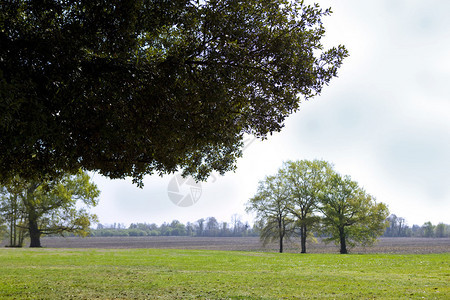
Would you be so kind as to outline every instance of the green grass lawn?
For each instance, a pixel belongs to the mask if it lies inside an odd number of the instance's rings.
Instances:
[[[126,250],[77,249],[0,249],[0,298],[65,299],[69,298],[82,299],[102,298],[125,299],[135,298],[162,299],[276,299],[280,298],[321,299],[326,298],[335,299],[390,299],[401,298],[450,299],[450,254],[408,255],[374,254],[354,255],[324,254],[289,254],[246,252],[193,250],[132,249]]]

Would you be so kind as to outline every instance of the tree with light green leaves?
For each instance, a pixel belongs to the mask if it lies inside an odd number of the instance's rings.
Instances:
[[[97,217],[87,211],[89,208],[97,205],[100,192],[95,184],[91,182],[88,174],[80,170],[75,174],[64,174],[55,178],[38,181],[31,181],[17,177],[13,178],[10,182],[4,185],[0,191],[2,204],[3,214],[8,213],[6,202],[15,199],[21,207],[22,215],[24,222],[21,224],[12,224],[28,231],[30,239],[30,247],[41,247],[40,239],[43,234],[63,234],[67,232],[71,232],[83,236],[87,235],[91,224],[97,221]]]
[[[259,183],[257,194],[247,202],[247,211],[256,212],[258,222],[261,228],[261,237],[264,242],[279,239],[281,253],[282,249],[282,244],[284,237],[290,238],[300,233],[301,247],[301,252],[306,254],[306,244],[308,233],[312,233],[312,229],[319,231],[326,236],[325,242],[335,241],[340,247],[340,253],[348,253],[347,248],[357,244],[370,245],[374,243],[377,237],[383,234],[387,222],[388,208],[382,203],[377,203],[374,198],[368,194],[347,176],[342,176],[333,170],[333,165],[325,161],[317,160],[311,161],[303,160],[301,161],[289,161],[283,164],[276,175],[267,177]]]
[[[446,227],[447,227],[444,223],[440,222],[442,223],[437,224],[435,228],[435,237],[440,238],[446,237]]]
[[[312,236],[311,229],[319,223],[319,216],[315,214],[319,200],[319,193],[323,188],[326,173],[333,167],[327,161],[315,160],[311,161],[307,160],[299,161],[288,161],[284,163],[278,174],[288,190],[289,196],[289,211],[295,219],[300,231],[301,253],[306,253],[306,243],[308,236]]]
[[[0,214],[5,220],[8,229],[9,243],[8,247],[22,247],[28,231],[24,228],[25,220],[26,222],[23,203],[20,197],[21,192],[25,189],[24,181],[12,180],[5,186],[0,186]]]
[[[390,214],[385,204],[376,202],[374,197],[370,195],[348,176],[342,176],[332,170],[328,175],[326,180],[326,184],[320,192],[320,202],[319,209],[323,216],[321,223],[321,227],[322,233],[329,237],[324,241],[332,241],[340,246],[340,253],[344,254],[348,253],[348,247],[352,247],[357,244],[366,245],[371,245],[376,241],[377,237],[382,235],[387,225],[386,217]]]
[[[280,176],[267,176],[264,180],[259,182],[259,184],[256,195],[250,199],[247,203],[246,211],[256,213],[256,221],[260,229],[260,236],[263,243],[265,245],[269,242],[277,241],[279,245],[279,252],[282,253],[284,240],[289,238],[294,235],[295,227],[295,221],[290,214],[290,195],[287,187]]]
[[[429,221],[425,223],[424,223],[422,227],[423,232],[423,236],[426,237],[434,237],[435,226]]]

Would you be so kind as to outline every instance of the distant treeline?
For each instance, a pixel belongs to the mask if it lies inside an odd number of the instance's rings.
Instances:
[[[128,228],[124,225],[119,223],[115,223],[111,225],[98,224],[96,229],[91,229],[91,236],[101,237],[116,236],[197,236],[220,237],[232,237],[255,236],[259,235],[257,228],[241,221],[238,217],[233,217],[232,222],[231,223],[223,222],[218,222],[215,217],[211,217],[204,219],[200,219],[194,222],[188,222],[185,224],[175,220],[170,223],[164,223],[158,226],[156,223],[132,223]]]
[[[91,236],[101,237],[116,236],[198,236],[221,237],[234,237],[259,236],[259,228],[255,225],[251,225],[247,222],[243,223],[237,216],[234,216],[231,222],[218,222],[215,217],[202,218],[194,222],[188,222],[184,224],[176,220],[160,225],[153,223],[132,223],[127,228],[124,224],[116,223],[108,225],[99,223],[96,228],[91,230]],[[442,223],[434,225],[430,222],[426,222],[421,226],[418,225],[408,226],[404,218],[398,217],[392,213],[387,219],[388,225],[382,237],[432,237],[441,238],[450,237],[450,225]]]
[[[414,225],[411,227],[408,226],[405,219],[401,217],[397,217],[395,214],[391,214],[387,219],[389,225],[386,229],[382,237],[432,237],[441,238],[450,237],[450,225],[441,223],[434,225],[430,222],[425,222],[422,226]]]

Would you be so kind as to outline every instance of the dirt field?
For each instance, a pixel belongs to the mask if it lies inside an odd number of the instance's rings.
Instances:
[[[156,248],[181,249],[233,250],[250,251],[277,251],[277,244],[271,244],[263,247],[258,237],[254,237],[231,238],[225,237],[90,237],[86,238],[70,237],[66,238],[62,237],[45,237],[41,239],[43,247],[54,248]],[[363,248],[364,247],[358,247],[351,249],[351,253],[400,253],[404,254],[409,253],[416,254],[439,253],[450,252],[450,238],[381,238],[375,246]],[[338,253],[338,248],[333,244],[326,244],[320,242],[316,244],[309,244],[307,247],[307,253]],[[285,252],[299,252],[299,240],[292,243],[285,243]],[[1,244],[4,246],[5,242]]]

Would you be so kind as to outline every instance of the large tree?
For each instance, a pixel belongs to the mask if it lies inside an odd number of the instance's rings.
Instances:
[[[290,196],[289,191],[280,176],[267,176],[264,181],[260,181],[256,195],[248,201],[246,211],[256,213],[256,222],[258,223],[260,230],[260,237],[264,244],[273,241],[278,241],[279,245],[279,252],[282,253],[285,238],[289,238],[295,234],[295,222],[290,213]]]
[[[315,160],[311,161],[307,160],[300,161],[288,161],[284,163],[278,174],[283,181],[283,183],[289,191],[290,199],[289,211],[297,219],[297,225],[300,229],[301,253],[306,253],[306,242],[308,235],[310,229],[318,223],[319,219],[318,215],[314,214],[319,203],[319,195],[323,187],[327,172],[333,168],[327,161]]]
[[[276,0],[209,0],[203,1],[181,0],[166,1],[154,0],[79,1],[37,0],[19,0],[0,3],[0,182],[16,176],[33,180],[60,170],[72,172],[81,167],[115,178],[132,176],[138,184],[145,174],[173,172],[179,168],[199,179],[204,179],[213,170],[224,172],[234,168],[235,162],[241,153],[243,135],[247,133],[262,137],[281,129],[285,118],[299,108],[300,101],[315,96],[335,75],[348,51],[341,45],[324,51],[321,40],[325,32],[321,19],[331,13],[316,6],[305,6],[302,1]]]
[[[355,244],[369,245],[373,244],[378,236],[382,235],[387,225],[386,219],[389,214],[387,207],[382,203],[377,203],[374,197],[368,194],[354,181],[348,176],[343,176],[333,171],[328,176],[326,183],[320,195],[321,202],[320,209],[324,216],[322,219],[322,232],[328,236],[327,241],[333,241],[340,246],[340,253],[344,254],[348,253],[348,248],[357,245]]]
[[[10,201],[13,198],[20,201],[21,210],[25,221],[21,224],[16,225],[24,228],[28,230],[30,239],[30,247],[41,247],[40,238],[42,234],[62,234],[66,232],[72,232],[79,235],[86,235],[92,222],[97,220],[96,216],[89,213],[87,209],[97,204],[100,192],[87,174],[79,170],[76,174],[72,175],[68,174],[62,175],[57,178],[38,181],[31,181],[16,177],[12,180],[0,190],[2,203],[6,200]],[[8,206],[2,205],[3,209]]]

